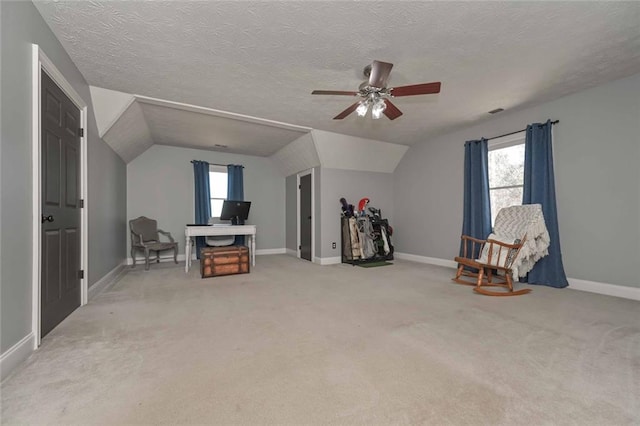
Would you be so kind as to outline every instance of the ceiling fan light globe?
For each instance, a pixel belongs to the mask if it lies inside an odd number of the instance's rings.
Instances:
[[[364,101],[361,101],[356,109],[356,112],[358,116],[363,117],[365,116],[368,110],[368,102]]]
[[[373,119],[377,119],[381,118],[382,114],[386,108],[386,104],[383,100],[379,99],[381,100],[376,101],[372,107],[372,117]]]

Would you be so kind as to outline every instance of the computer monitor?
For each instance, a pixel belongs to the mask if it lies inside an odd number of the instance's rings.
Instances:
[[[231,220],[233,225],[234,224],[242,225],[248,217],[251,204],[251,201],[224,200],[220,217],[220,220]]]

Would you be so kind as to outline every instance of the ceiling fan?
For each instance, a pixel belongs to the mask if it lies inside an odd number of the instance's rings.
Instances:
[[[368,77],[368,81],[363,82],[360,86],[358,91],[313,90],[312,95],[334,95],[359,96],[363,99],[350,106],[335,117],[334,119],[343,119],[353,112],[356,111],[359,116],[364,117],[371,105],[372,118],[379,119],[383,113],[392,121],[404,114],[388,99],[392,97],[433,94],[440,93],[441,82],[435,82],[389,88],[385,87],[393,64],[385,62],[374,60],[372,64],[365,67],[364,72],[365,77]]]

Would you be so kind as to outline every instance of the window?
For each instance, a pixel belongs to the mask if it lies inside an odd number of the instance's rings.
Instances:
[[[494,143],[490,143],[488,158],[489,186],[490,191],[491,217],[492,226],[499,210],[504,207],[522,204],[523,194],[524,168],[524,141],[520,138],[506,142],[502,142],[498,140]]]
[[[220,217],[223,202],[227,197],[227,171],[226,167],[222,166],[211,165],[209,175],[210,186],[211,214],[214,217]]]

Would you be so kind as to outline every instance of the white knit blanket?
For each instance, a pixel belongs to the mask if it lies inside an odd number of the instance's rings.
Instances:
[[[512,266],[513,274],[514,277],[524,277],[533,267],[537,261],[548,254],[548,250],[550,239],[540,204],[531,204],[529,205],[513,206],[504,208],[499,211],[496,218],[493,233],[503,238],[510,239],[522,239],[526,234],[526,240]]]

